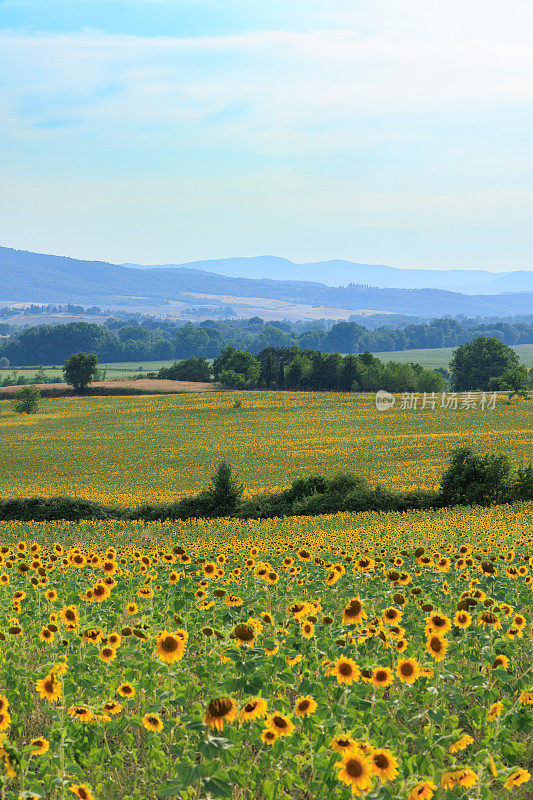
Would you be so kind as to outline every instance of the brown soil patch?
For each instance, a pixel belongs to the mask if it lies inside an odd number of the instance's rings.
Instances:
[[[120,394],[150,394],[206,392],[220,390],[217,384],[209,382],[176,381],[159,379],[131,379],[120,378],[91,383],[88,389],[84,394],[94,396]],[[73,388],[63,382],[53,384],[34,384],[43,397],[56,397],[74,395]],[[0,387],[0,399],[7,399],[22,387],[18,386]]]

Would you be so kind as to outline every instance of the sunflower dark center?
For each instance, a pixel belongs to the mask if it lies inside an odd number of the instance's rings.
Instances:
[[[356,758],[352,758],[347,762],[346,767],[346,771],[348,775],[352,778],[359,778],[363,773],[363,766],[360,760]]]
[[[208,711],[211,717],[216,718],[221,718],[225,716],[230,711],[232,707],[232,701],[228,698],[220,698],[211,701],[208,706]]]

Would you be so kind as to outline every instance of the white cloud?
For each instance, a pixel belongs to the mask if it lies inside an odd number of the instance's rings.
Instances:
[[[12,31],[0,33],[0,65],[2,105],[13,123],[36,125],[58,115],[81,125],[99,120],[110,123],[163,122],[190,127],[236,106],[247,107],[239,120],[218,118],[217,126],[248,133],[278,126],[284,133],[317,124],[339,124],[360,114],[417,113],[439,109],[483,109],[529,102],[533,96],[533,54],[523,17],[532,10],[519,0],[510,0],[495,18],[495,4],[472,2],[470,6],[485,10],[474,27],[472,8],[466,10],[455,1],[445,6],[432,1],[398,3],[384,0],[364,32],[355,27],[355,15],[338,12],[346,27],[303,32],[263,31],[212,37],[141,37],[86,31],[74,34],[23,34]],[[507,24],[497,29],[496,18]]]

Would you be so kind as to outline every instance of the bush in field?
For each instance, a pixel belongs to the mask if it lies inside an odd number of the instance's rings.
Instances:
[[[80,352],[72,355],[65,361],[63,371],[65,382],[73,386],[76,391],[82,391],[86,389],[88,385],[96,376],[98,371],[97,366],[97,355]]]
[[[37,412],[39,400],[41,395],[38,389],[34,386],[28,385],[16,392],[14,396],[16,401],[14,409],[17,413],[21,413],[32,414]]]
[[[471,448],[464,446],[453,451],[450,464],[443,475],[441,485],[441,493],[443,504],[450,506],[464,504],[474,504],[487,505],[501,500],[509,494],[509,487],[510,463],[507,455],[501,454],[476,455]]]

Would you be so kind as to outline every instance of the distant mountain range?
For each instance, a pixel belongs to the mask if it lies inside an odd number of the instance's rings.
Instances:
[[[497,284],[505,293],[483,294],[478,286],[478,294],[468,294],[436,288],[383,288],[375,284],[385,279],[383,270],[389,270],[397,279],[404,274],[409,281],[414,274],[424,274],[418,279],[422,284],[427,275],[463,275],[460,271],[444,272],[406,270],[336,262],[308,265],[296,265],[287,260],[262,257],[255,259],[230,259],[173,266],[165,265],[144,268],[21,251],[0,247],[0,301],[48,303],[75,303],[116,308],[127,306],[160,308],[163,314],[171,301],[185,308],[198,304],[206,308],[206,317],[211,309],[222,308],[235,302],[250,308],[258,298],[327,310],[323,315],[333,319],[332,308],[356,312],[366,310],[430,317],[461,314],[475,316],[528,314],[533,312],[533,272],[520,272],[497,275],[483,271],[469,273],[483,276],[484,281],[503,279],[509,275],[520,276],[528,290],[509,292],[509,285]],[[286,280],[294,268],[309,269],[314,276],[318,269],[324,281],[332,282],[334,271],[330,264],[341,264],[353,270],[354,285],[334,286],[308,280]],[[259,278],[225,276],[222,271],[247,270],[264,274]],[[274,274],[286,276],[284,280],[270,277]],[[366,270],[364,280],[359,268]],[[284,315],[281,307],[278,318]]]
[[[153,265],[148,267],[137,264],[124,264],[124,266],[140,269],[167,268],[184,268],[208,271],[227,276],[262,279],[266,277],[276,280],[293,280],[326,283],[331,286],[345,286],[351,284],[366,285],[382,288],[393,288],[416,289],[433,288],[469,294],[495,294],[503,292],[533,291],[533,271],[521,270],[498,273],[482,270],[401,269],[384,265],[372,265],[340,260],[299,263],[280,257],[270,256],[198,261],[176,264]]]

